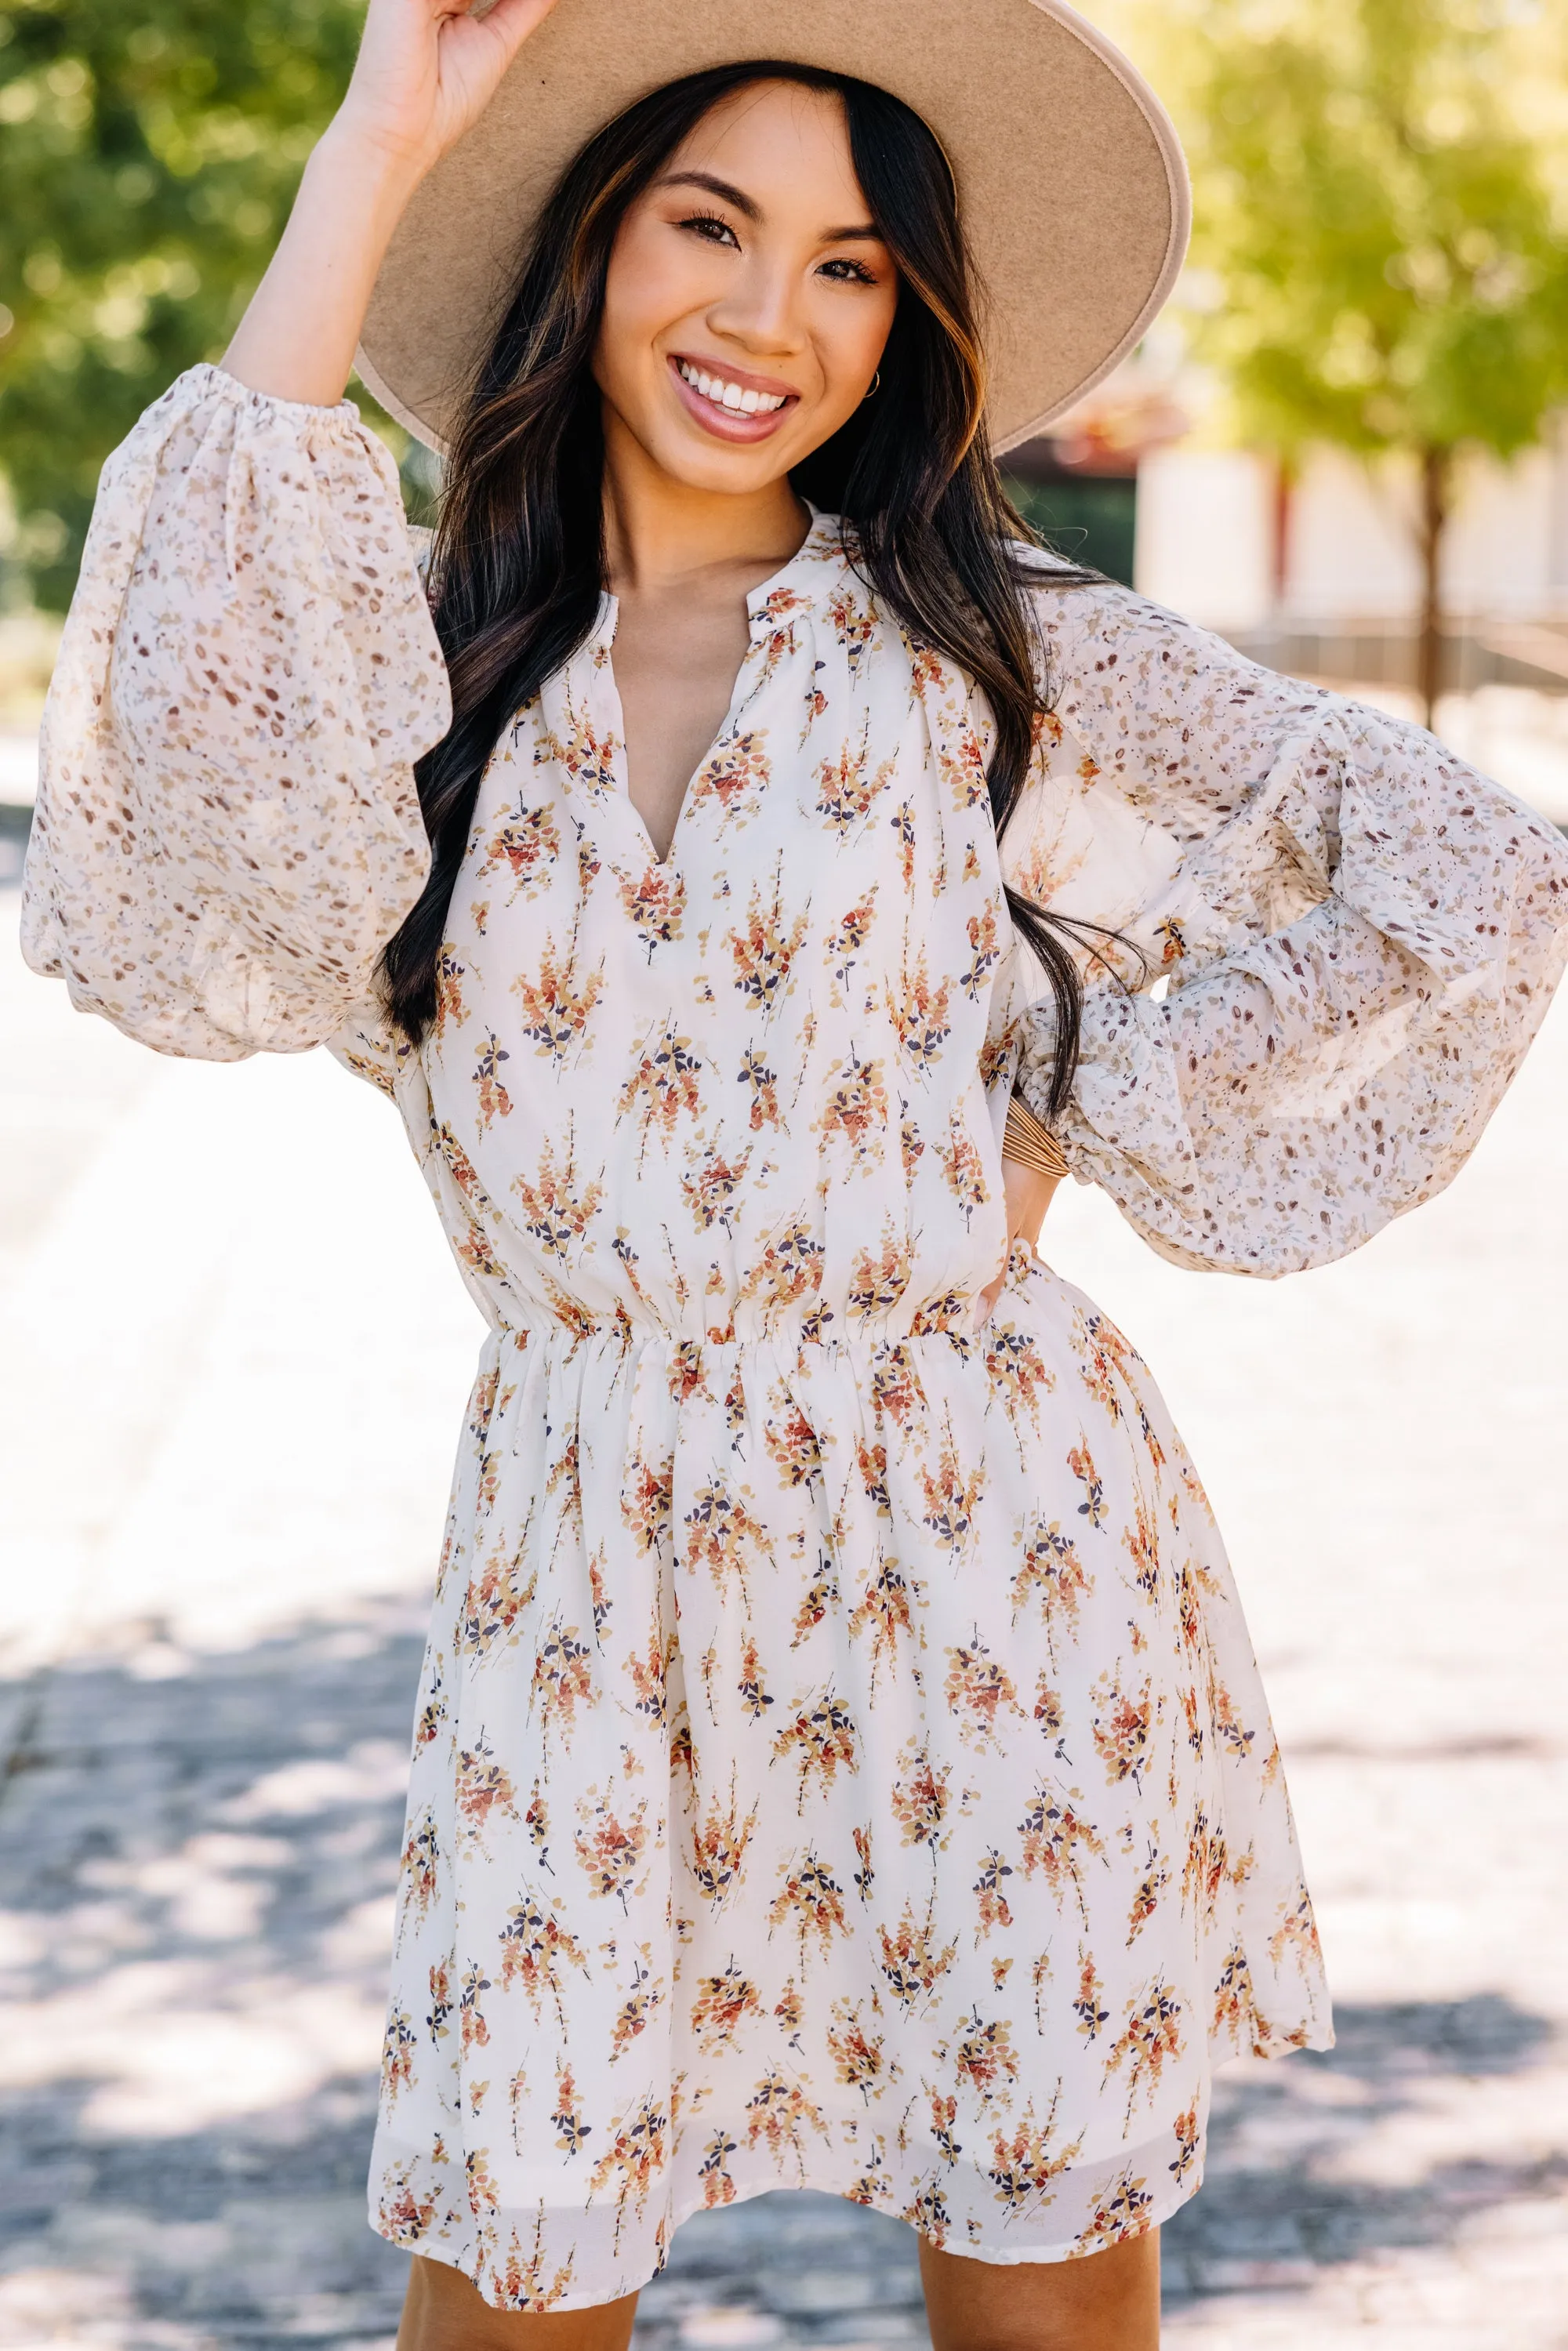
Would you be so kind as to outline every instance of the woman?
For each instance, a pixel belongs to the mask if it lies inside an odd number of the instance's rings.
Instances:
[[[1509,1081],[1558,972],[1566,861],[1555,834],[1416,732],[1258,669],[1170,616],[1024,546],[998,486],[953,176],[967,193],[994,305],[996,429],[1029,431],[1140,332],[1180,258],[1182,190],[1155,101],[1057,1],[804,7],[789,59],[755,65],[739,12],[535,1],[372,0],[356,76],[225,364],[182,379],[110,464],[53,697],[26,914],[29,957],[160,1050],[222,1058],[323,1042],[398,1102],[464,1274],[491,1326],[459,1461],[419,1714],[372,2201],[377,2228],[416,2252],[403,2346],[519,2344],[540,2327],[612,2351],[684,2214],[783,2183],[824,2186],[914,2223],[937,2343],[1146,2346],[1157,2339],[1157,2224],[1197,2189],[1214,2059],[1329,2044],[1328,2008],[1276,1745],[1204,1494],[1136,1354],[1030,1248],[1061,1170],[1098,1184],[1176,1262],[1271,1276],[1339,1255],[1449,1180]],[[451,460],[426,605],[384,458],[340,399],[369,307],[363,371]]]

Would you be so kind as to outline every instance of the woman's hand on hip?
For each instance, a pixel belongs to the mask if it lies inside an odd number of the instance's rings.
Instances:
[[[344,101],[309,159],[283,237],[224,359],[225,370],[252,389],[277,398],[319,404],[336,403],[346,387],[377,273],[402,213],[423,177],[478,119],[526,38],[551,13],[558,0],[500,0],[481,15],[478,0],[370,0],[358,60]]]
[[[1014,1242],[1021,1238],[1033,1249],[1060,1181],[1004,1157],[1002,1165],[1008,1231],[1008,1250],[1000,1271],[977,1299],[975,1323],[977,1329],[988,1319],[1001,1294]]]

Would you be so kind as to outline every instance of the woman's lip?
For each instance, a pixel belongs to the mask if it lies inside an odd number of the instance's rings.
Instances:
[[[760,413],[731,410],[706,397],[681,374],[679,360],[673,356],[669,362],[670,373],[678,395],[692,418],[713,437],[738,444],[754,444],[772,436],[799,401],[799,394],[786,394],[784,406]],[[741,381],[739,374],[727,372],[726,381]]]

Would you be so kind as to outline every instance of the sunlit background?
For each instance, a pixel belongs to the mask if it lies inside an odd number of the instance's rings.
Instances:
[[[0,0],[0,2347],[391,2351],[403,2264],[361,2220],[409,1712],[451,1449],[478,1334],[392,1115],[318,1055],[222,1069],[159,1060],[70,1009],[11,945],[42,699],[103,457],[181,367],[218,355],[276,237],[302,161],[347,78],[361,10],[339,0]],[[1207,2189],[1166,2234],[1171,2340],[1224,2351],[1563,2351],[1568,2343],[1568,1498],[1564,1492],[1568,1014],[1559,1010],[1470,1167],[1444,1199],[1343,1264],[1278,1287],[1172,1272],[1086,1193],[1053,1210],[1049,1254],[1113,1311],[1152,1359],[1217,1497],[1275,1703],[1342,2020],[1338,2052],[1224,2078]],[[1085,407],[1008,462],[1018,504],[1060,547],[1218,629],[1252,655],[1419,718],[1557,821],[1568,823],[1568,11],[1556,0],[1103,0],[1087,12],[1129,48],[1176,112],[1195,166],[1193,258],[1166,319]],[[685,2230],[641,2323],[659,2346],[917,2344],[925,2338],[906,2231],[827,2200],[768,2199]],[[355,392],[398,455],[412,509],[438,494],[432,462]]]

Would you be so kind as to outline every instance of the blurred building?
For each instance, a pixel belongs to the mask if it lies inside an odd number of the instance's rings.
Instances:
[[[1403,688],[1415,681],[1415,617],[1419,601],[1413,477],[1392,465],[1374,471],[1331,449],[1312,453],[1291,482],[1267,455],[1218,445],[1205,429],[1208,389],[1164,336],[1146,344],[1047,436],[1009,454],[1004,464],[1019,506],[1061,551],[1219,631],[1253,655],[1292,673]],[[1496,682],[1568,693],[1568,416],[1561,417],[1552,439],[1507,465],[1478,456],[1461,465],[1445,560],[1448,688],[1463,693]]]

